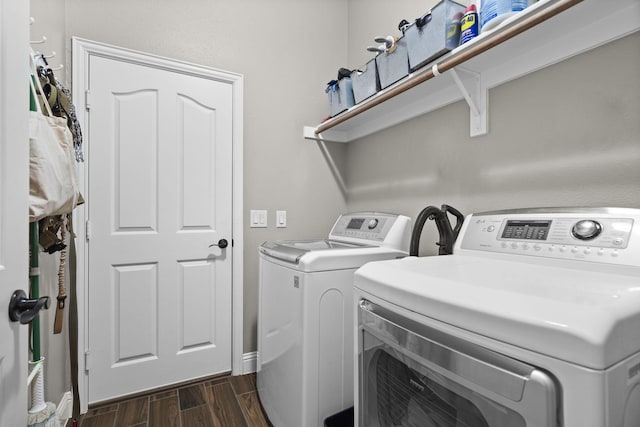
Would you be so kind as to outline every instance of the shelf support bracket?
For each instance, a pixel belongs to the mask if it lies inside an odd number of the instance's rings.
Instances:
[[[480,73],[469,70],[459,67],[449,69],[450,75],[457,86],[468,105],[470,110],[470,137],[485,135],[488,133],[488,90],[482,82],[482,77]]]
[[[329,166],[343,197],[346,202],[347,199],[347,188],[344,180],[340,171],[326,145],[324,140],[320,139],[316,139],[317,143],[325,159]]]
[[[348,136],[343,132],[332,130],[324,131],[326,132],[316,134],[315,132],[316,128],[314,127],[305,126],[303,129],[303,137],[306,139],[311,140],[333,142],[342,142],[340,143],[348,142]]]

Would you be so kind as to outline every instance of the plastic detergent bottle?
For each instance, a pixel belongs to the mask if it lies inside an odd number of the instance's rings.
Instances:
[[[481,31],[486,31],[493,28],[510,16],[525,9],[528,6],[529,0],[481,0],[480,13]]]
[[[471,4],[470,6],[466,8],[464,15],[462,17],[461,22],[460,45],[461,45],[469,41],[478,35],[479,31],[478,16],[475,4]]]

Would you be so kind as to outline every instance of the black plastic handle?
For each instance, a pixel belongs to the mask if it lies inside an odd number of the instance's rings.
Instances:
[[[208,246],[211,247],[218,247],[221,249],[223,249],[227,247],[228,246],[228,242],[227,240],[223,238],[224,239],[220,239],[217,244],[212,244]]]
[[[418,216],[415,222],[411,238],[410,245],[409,256],[418,256],[419,250],[420,239],[422,232],[425,223],[428,219],[435,220],[442,215],[441,210],[435,206],[428,206],[421,211]]]
[[[9,305],[9,317],[11,321],[18,321],[22,324],[27,324],[33,321],[33,320],[38,314],[41,309],[49,309],[49,297],[46,296],[35,299],[28,299],[26,293],[22,290],[15,290],[11,297]]]
[[[398,25],[398,29],[404,34],[406,30],[410,25],[410,24],[406,19],[402,19]]]
[[[430,12],[425,15],[421,17],[416,19],[415,22],[418,29],[420,29],[426,25],[427,23],[431,21],[432,17],[431,13]]]
[[[453,236],[453,240],[455,244],[455,242],[461,229],[465,218],[463,214],[459,211],[451,206],[444,204],[441,207],[441,209],[445,214],[450,213],[454,215],[456,219],[456,225],[452,228]]]
[[[419,246],[422,230],[427,220],[434,220],[439,234],[439,241],[436,243],[439,248],[438,255],[449,255],[453,253],[453,247],[457,238],[464,221],[464,215],[454,208],[448,205],[443,204],[440,209],[434,206],[429,206],[423,209],[419,214],[415,222],[411,238],[409,256],[418,256],[419,252]],[[456,225],[452,227],[448,217],[449,213],[456,217]]]

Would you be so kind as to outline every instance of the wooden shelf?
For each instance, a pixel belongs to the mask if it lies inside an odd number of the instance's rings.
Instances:
[[[349,142],[372,134],[463,99],[470,105],[470,136],[485,135],[488,131],[488,89],[538,70],[632,33],[640,29],[640,2],[636,0],[619,0],[615,2],[596,0],[541,0],[522,12],[511,17],[489,32],[482,34],[471,42],[457,48],[440,58],[433,64],[420,69],[370,98],[319,125],[304,127],[303,136],[307,139],[338,142]]]

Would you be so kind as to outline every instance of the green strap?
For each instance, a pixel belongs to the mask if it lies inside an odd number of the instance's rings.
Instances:
[[[39,277],[38,273],[39,263],[39,237],[38,220],[30,223],[30,256],[30,269],[31,299],[39,299]],[[39,314],[36,315],[31,323],[32,337],[32,347],[33,351],[32,356],[32,361],[36,362],[41,359],[40,336],[40,323]]]
[[[37,111],[36,100],[34,94],[30,87],[30,111]],[[35,88],[35,83],[33,80],[35,77],[32,75],[30,75],[31,80],[32,78],[32,83],[34,86]]]

